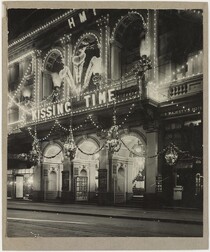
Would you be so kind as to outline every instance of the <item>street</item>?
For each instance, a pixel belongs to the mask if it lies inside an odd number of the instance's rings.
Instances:
[[[33,211],[15,210],[9,209],[7,212],[7,233],[8,237],[111,237],[109,236],[118,237],[202,237],[202,225],[163,222],[159,221],[149,221],[126,219],[120,219],[107,217],[79,216],[70,214],[54,213],[50,213]]]

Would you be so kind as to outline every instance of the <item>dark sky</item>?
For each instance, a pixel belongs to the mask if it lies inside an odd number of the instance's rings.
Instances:
[[[51,17],[59,15],[61,13],[63,13],[68,10],[50,9],[9,9],[8,12],[8,19],[9,41],[14,39],[18,37],[21,33],[27,32],[29,30],[34,28],[39,25],[43,24],[43,22]]]

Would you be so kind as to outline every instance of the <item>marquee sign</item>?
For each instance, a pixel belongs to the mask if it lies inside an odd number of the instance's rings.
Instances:
[[[64,102],[52,103],[46,104],[41,107],[37,108],[32,108],[31,113],[27,120],[28,122],[32,121],[49,120],[53,118],[63,116],[70,113],[71,111],[71,103],[70,101],[66,101]],[[74,104],[78,111],[84,109],[82,110],[87,110],[108,104],[112,102],[114,97],[114,93],[112,92],[116,89],[110,88],[111,89],[102,90],[84,95],[79,102],[77,99],[78,98],[72,99],[72,103]],[[74,111],[76,110],[75,108]]]

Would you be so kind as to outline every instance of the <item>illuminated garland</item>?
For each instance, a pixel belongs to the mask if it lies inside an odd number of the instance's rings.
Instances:
[[[42,157],[49,159],[55,158],[57,156],[64,150],[62,148],[58,153],[52,156],[46,156],[42,154]]]
[[[63,18],[74,12],[76,12],[76,10],[70,10],[68,11],[56,18],[51,21],[50,21],[43,25],[38,27],[38,28],[30,32],[19,39],[13,42],[8,46],[9,48],[21,42],[37,33],[46,29],[52,25],[53,25],[57,22],[58,22]]]
[[[27,128],[29,133],[30,134],[32,138],[37,139],[37,141],[40,141],[38,142],[43,141],[48,139],[46,138],[49,138],[53,131],[56,125],[56,121],[55,121],[51,129],[50,128],[50,132],[44,137],[39,139],[34,135],[33,135],[31,131],[31,127],[29,127]]]
[[[95,155],[96,154],[104,148],[105,144],[103,144],[99,149],[92,153],[87,153],[85,152],[77,146],[78,150],[84,154],[87,155],[92,156],[90,155]]]
[[[28,75],[29,70],[31,69],[32,63],[30,63],[23,77],[16,90],[14,93],[14,95],[10,96],[12,95],[7,95],[13,100],[14,100],[16,96],[21,90],[22,85],[25,83],[26,79],[26,78]]]
[[[126,148],[129,152],[136,156],[141,157],[146,157],[144,155],[140,155],[134,152],[126,145],[122,139],[119,140],[122,142],[122,143]]]

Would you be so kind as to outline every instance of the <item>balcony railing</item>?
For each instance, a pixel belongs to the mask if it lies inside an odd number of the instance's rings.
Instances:
[[[189,78],[183,82],[178,83],[169,87],[169,98],[176,98],[182,96],[191,95],[202,91],[203,78],[202,74],[201,74],[194,77]]]

